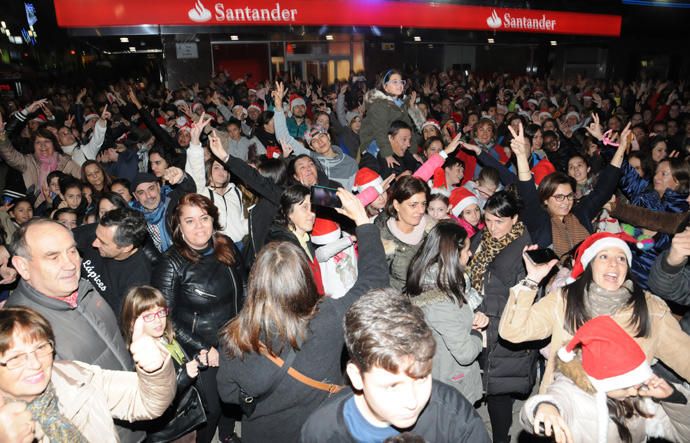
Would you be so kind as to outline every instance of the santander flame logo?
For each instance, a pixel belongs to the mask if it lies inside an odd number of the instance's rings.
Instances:
[[[495,29],[499,28],[502,26],[502,22],[495,9],[494,9],[491,14],[486,20],[487,24],[490,28]]]
[[[197,22],[205,22],[211,19],[212,15],[210,10],[206,9],[202,3],[201,0],[197,0],[193,8],[188,11],[188,16],[192,21]]]

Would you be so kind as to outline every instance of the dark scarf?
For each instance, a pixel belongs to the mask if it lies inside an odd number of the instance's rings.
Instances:
[[[489,265],[503,249],[523,234],[525,230],[525,226],[522,222],[518,222],[513,227],[510,232],[500,239],[496,239],[492,237],[488,229],[485,229],[482,234],[482,239],[477,252],[474,256],[470,265],[471,281],[472,287],[481,293],[483,292],[483,285],[484,275]]]
[[[42,430],[51,442],[89,443],[81,433],[78,428],[65,417],[61,413],[58,406],[58,399],[52,383],[49,383],[45,391],[37,398],[27,404],[27,409],[31,414],[33,419],[40,424]]]

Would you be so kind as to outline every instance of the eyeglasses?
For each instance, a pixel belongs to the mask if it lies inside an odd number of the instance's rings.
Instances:
[[[387,83],[395,85],[399,85],[404,86],[406,85],[406,80],[400,80],[394,79],[396,80],[389,80]]]
[[[562,194],[558,194],[552,195],[552,199],[553,198],[558,202],[562,202],[566,199],[569,201],[573,201],[575,197],[575,193],[570,193],[566,195]]]
[[[4,362],[0,362],[0,366],[5,367],[11,370],[18,369],[25,366],[29,359],[29,354],[34,354],[38,359],[47,357],[48,355],[52,355],[54,351],[54,344],[51,340],[38,346],[32,351],[19,354],[10,358]]]
[[[167,317],[169,313],[169,309],[168,308],[164,308],[154,313],[146,314],[142,315],[143,320],[146,322],[151,322],[155,320],[157,318],[162,318],[160,319]]]

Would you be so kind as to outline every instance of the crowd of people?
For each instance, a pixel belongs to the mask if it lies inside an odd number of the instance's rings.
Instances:
[[[258,82],[221,72],[207,82],[170,90],[159,84],[127,80],[75,89],[61,85],[43,86],[37,99],[20,97],[0,101],[0,296],[0,441],[39,441],[220,442],[510,442],[521,431],[561,442],[646,442],[647,438],[690,443],[690,265],[690,89],[685,83],[643,78],[631,82],[475,74],[450,70],[427,73],[388,70],[371,79],[353,74],[349,80],[326,85],[313,78]]]

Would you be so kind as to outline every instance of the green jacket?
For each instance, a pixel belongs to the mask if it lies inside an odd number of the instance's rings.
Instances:
[[[395,104],[393,97],[387,95],[379,90],[371,90],[365,97],[366,111],[362,123],[359,136],[361,144],[359,150],[360,154],[368,148],[372,141],[376,141],[381,154],[384,157],[392,156],[393,152],[388,137],[388,131],[391,124],[396,120],[402,120],[413,128],[413,135],[410,148],[411,152],[415,153],[419,145],[420,138],[418,130],[423,122],[423,118],[416,108],[409,108],[407,103],[401,107]]]

